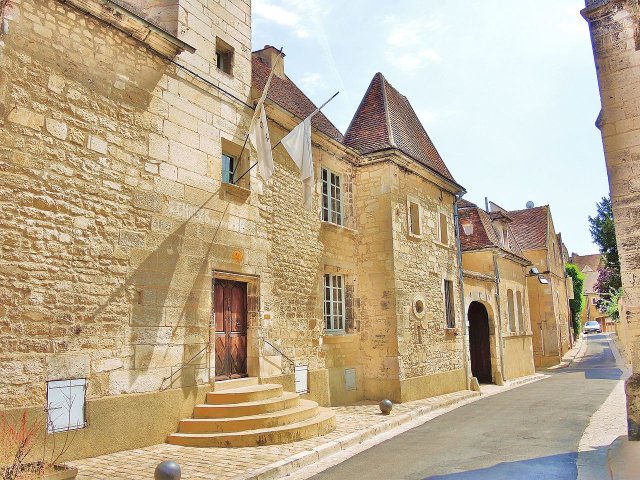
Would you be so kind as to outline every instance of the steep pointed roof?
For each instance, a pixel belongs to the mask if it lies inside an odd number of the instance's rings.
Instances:
[[[358,151],[362,154],[366,154],[391,149],[398,149],[408,156],[450,181],[456,183],[450,172],[435,147],[406,97],[401,94],[392,86],[388,83],[382,74],[378,72],[373,78],[344,137],[344,143]]]

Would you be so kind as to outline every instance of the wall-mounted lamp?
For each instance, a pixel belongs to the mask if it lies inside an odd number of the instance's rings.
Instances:
[[[546,278],[542,276],[538,276],[538,279],[541,284],[549,284],[549,282]]]
[[[530,274],[533,275],[539,275],[540,272],[539,271],[536,267],[532,267],[530,271]]]

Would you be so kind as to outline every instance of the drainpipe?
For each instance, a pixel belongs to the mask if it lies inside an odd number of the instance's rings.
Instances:
[[[468,340],[468,329],[466,313],[464,290],[464,283],[462,259],[461,249],[458,204],[459,201],[466,192],[461,192],[456,195],[453,207],[457,255],[459,275],[460,293],[463,329],[463,347],[464,363],[466,383],[466,389],[470,391],[470,364]]]
[[[493,255],[494,268],[494,272],[496,283],[496,295],[495,293],[497,307],[498,325],[500,355],[501,372],[503,383],[506,379],[505,372],[504,364],[505,366],[504,357],[503,337],[502,324],[501,306],[500,297],[500,278],[496,252],[494,252]]]

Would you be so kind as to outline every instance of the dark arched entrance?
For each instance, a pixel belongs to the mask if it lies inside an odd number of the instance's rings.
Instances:
[[[469,328],[469,338],[472,375],[477,378],[479,383],[492,383],[491,360],[489,334],[489,319],[486,307],[481,302],[473,301],[470,305],[468,310]]]

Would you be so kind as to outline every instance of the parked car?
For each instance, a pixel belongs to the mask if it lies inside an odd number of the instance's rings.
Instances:
[[[602,333],[601,328],[599,322],[595,321],[587,321],[584,326],[583,331],[585,334],[592,333]]]

